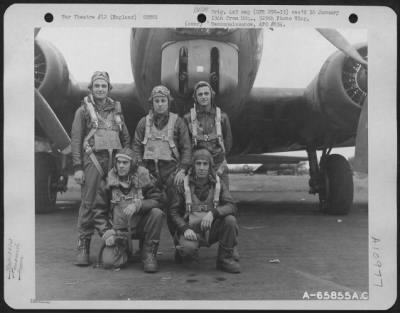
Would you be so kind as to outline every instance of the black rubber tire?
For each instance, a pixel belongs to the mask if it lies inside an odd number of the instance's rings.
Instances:
[[[53,156],[48,153],[42,152],[36,152],[35,155],[35,213],[47,213],[55,211],[56,205],[57,191],[51,186],[55,179],[57,179],[57,170],[55,160]]]
[[[320,196],[321,208],[325,213],[335,215],[346,215],[349,213],[353,203],[354,190],[353,175],[351,168],[347,160],[343,156],[336,154],[326,156],[325,169],[321,171],[322,177],[321,176],[322,190]]]

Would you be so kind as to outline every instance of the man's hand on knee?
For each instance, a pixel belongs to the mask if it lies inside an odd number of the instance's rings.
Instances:
[[[197,236],[195,232],[191,229],[187,229],[184,233],[184,238],[187,240],[197,240]]]
[[[201,222],[201,230],[204,231],[209,230],[211,227],[212,223],[214,219],[213,214],[210,210],[203,218]]]
[[[130,203],[126,208],[123,209],[124,214],[128,216],[131,216],[138,212],[140,208],[139,205],[141,206],[141,202]]]

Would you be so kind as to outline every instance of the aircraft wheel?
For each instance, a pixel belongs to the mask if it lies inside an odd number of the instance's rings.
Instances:
[[[57,179],[57,173],[55,159],[49,153],[43,152],[39,152],[35,154],[35,209],[36,213],[46,213],[54,211],[56,207],[57,190],[53,187]]]
[[[321,171],[320,184],[321,190],[319,193],[320,207],[323,212],[335,215],[345,215],[349,213],[353,202],[353,198],[354,188],[352,171],[348,162],[343,156],[336,154],[331,155],[326,155],[325,160],[321,160],[321,166],[320,164]]]

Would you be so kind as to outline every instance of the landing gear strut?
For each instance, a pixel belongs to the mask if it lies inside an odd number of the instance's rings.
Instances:
[[[68,177],[65,175],[60,175],[60,170],[58,169],[55,157],[49,153],[45,152],[35,152],[35,209],[36,213],[46,213],[54,211],[56,208],[56,204],[57,192],[61,191],[62,192],[66,190]]]
[[[313,194],[318,193],[319,197],[321,211],[325,213],[337,215],[345,215],[349,213],[352,205],[354,188],[352,171],[348,162],[343,156],[336,154],[329,154],[331,150],[323,150],[319,165],[317,162],[316,149],[307,149],[310,167],[310,180],[309,182],[310,188],[309,192]]]

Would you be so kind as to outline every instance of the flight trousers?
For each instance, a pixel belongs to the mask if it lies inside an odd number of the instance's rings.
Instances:
[[[131,230],[132,238],[130,239],[142,239],[145,241],[156,241],[160,240],[161,232],[165,215],[165,214],[161,209],[157,208],[152,208],[150,211],[143,215],[135,215],[131,217],[134,221],[131,226]],[[126,231],[126,229],[117,229],[119,230]]]
[[[100,184],[104,182],[105,177],[102,177],[95,165],[92,162],[88,155],[85,152],[83,160],[83,168],[85,179],[84,183],[81,187],[81,202],[78,215],[77,230],[78,228],[78,236],[80,240],[86,239],[90,239],[94,233],[98,223],[103,222],[97,219],[97,214],[95,208],[96,195]],[[108,171],[108,164],[109,160],[108,151],[102,151],[95,154],[98,161],[102,167],[104,174],[106,175]]]
[[[216,218],[213,222],[210,230],[207,244],[211,245],[217,242],[225,248],[229,249],[233,249],[238,243],[237,239],[238,237],[239,229],[236,218],[230,214],[226,216]],[[183,252],[184,256],[188,254],[187,252],[196,254],[195,250],[201,246],[201,242],[199,240],[195,241],[185,239],[182,233],[179,237],[175,236],[175,245],[179,246],[178,252],[179,251]]]

